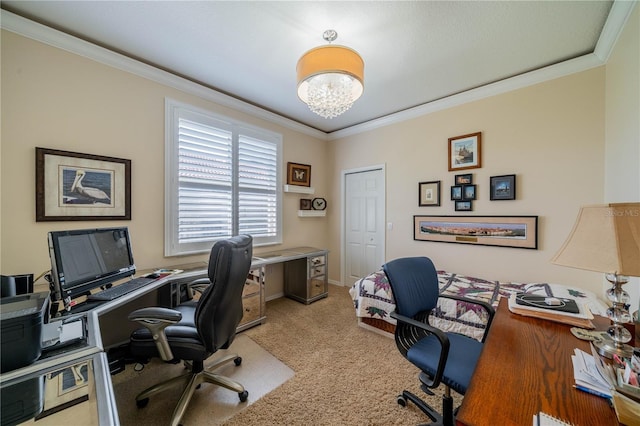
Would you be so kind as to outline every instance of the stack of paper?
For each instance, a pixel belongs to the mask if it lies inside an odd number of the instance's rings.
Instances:
[[[579,349],[575,349],[572,357],[572,361],[574,370],[575,387],[580,390],[605,398],[612,398],[613,385],[609,378],[606,377],[608,373],[601,371],[598,365],[600,359]]]
[[[591,320],[593,319],[593,315],[587,307],[582,303],[576,301],[579,308],[579,313],[575,314],[571,313],[552,310],[530,306],[517,304],[516,299],[516,294],[512,294],[508,301],[509,310],[513,313],[525,316],[529,316],[567,324],[587,329],[594,329],[595,327]]]

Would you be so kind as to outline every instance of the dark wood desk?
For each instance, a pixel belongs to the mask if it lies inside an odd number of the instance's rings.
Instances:
[[[531,426],[533,415],[542,411],[576,425],[619,425],[615,412],[605,399],[585,393],[574,388],[573,368],[571,359],[574,349],[578,348],[590,353],[589,342],[577,339],[570,332],[571,326],[514,314],[509,311],[507,299],[503,298],[500,303],[473,377],[456,419],[458,425],[476,426],[515,425]],[[596,327],[605,329],[608,323],[606,318],[597,317],[594,322]]]

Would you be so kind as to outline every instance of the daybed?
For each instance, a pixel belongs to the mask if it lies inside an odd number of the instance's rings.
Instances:
[[[501,297],[508,297],[512,294],[524,292],[552,297],[571,297],[582,301],[594,315],[606,315],[607,306],[591,292],[576,288],[557,284],[543,283],[525,283],[492,281],[438,270],[440,293],[462,296],[482,300],[496,307]],[[395,327],[395,320],[388,315],[395,309],[392,292],[385,273],[379,270],[357,281],[350,290],[359,324],[366,328],[393,334]],[[434,312],[435,316],[433,325],[446,331],[459,332],[475,338],[479,340],[483,334],[486,322],[484,311],[476,310],[473,305],[448,299],[440,299],[438,306]]]

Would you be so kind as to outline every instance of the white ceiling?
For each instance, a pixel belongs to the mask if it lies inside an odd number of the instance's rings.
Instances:
[[[328,133],[360,124],[482,86],[575,58],[594,53],[611,9],[613,1],[583,1],[217,1],[2,1],[1,8],[168,71],[316,129]],[[336,42],[357,50],[365,61],[365,92],[353,107],[342,116],[327,120],[312,113],[296,96],[296,62],[305,51],[325,43],[321,34],[327,29],[335,29],[339,35]]]

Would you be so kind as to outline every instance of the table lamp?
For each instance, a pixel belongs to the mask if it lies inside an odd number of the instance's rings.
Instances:
[[[607,311],[607,316],[612,320],[612,325],[607,331],[612,340],[605,339],[594,342],[599,354],[611,358],[613,354],[630,358],[634,349],[626,343],[632,339],[631,333],[622,325],[632,321],[628,310],[630,298],[628,293],[621,286],[628,282],[628,276],[640,276],[640,203],[617,203],[615,204],[588,206],[582,207],[572,231],[562,247],[552,260],[554,264],[604,273],[606,278],[613,286],[605,292],[612,305]]]

